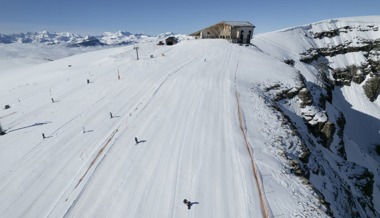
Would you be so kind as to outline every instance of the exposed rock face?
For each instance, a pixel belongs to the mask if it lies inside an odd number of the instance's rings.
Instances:
[[[337,132],[338,137],[339,135],[339,141],[335,148],[334,148],[336,151],[338,155],[339,155],[346,160],[347,160],[347,157],[345,149],[344,136],[344,131],[346,123],[345,117],[344,116],[342,112],[341,113],[340,111],[339,116],[336,121],[338,129]]]
[[[346,85],[349,86],[351,85],[351,82],[355,82],[357,84],[361,84],[365,79],[366,75],[367,75],[371,72],[371,68],[368,64],[368,66],[358,66],[352,65],[345,68],[341,68],[333,69],[332,71],[332,75],[334,79],[334,84],[340,86]]]
[[[92,46],[104,46],[105,44],[101,42],[100,41],[100,40],[95,37],[87,37],[82,40],[82,41],[72,45],[73,46],[75,47],[80,46],[85,46],[83,47]]]
[[[318,27],[308,26],[299,33],[305,31],[305,41],[310,40],[310,48],[300,54],[299,59],[284,57],[276,57],[284,63],[284,67],[290,67],[299,72],[298,84],[293,87],[287,87],[280,82],[274,84],[264,89],[276,103],[276,109],[284,114],[284,118],[300,139],[305,152],[299,153],[285,152],[285,156],[289,163],[289,167],[294,174],[320,192],[320,202],[333,211],[330,215],[334,217],[378,217],[379,213],[373,200],[373,191],[379,184],[368,166],[363,166],[348,156],[346,144],[353,142],[345,132],[352,127],[352,122],[346,120],[346,106],[334,105],[335,102],[346,103],[345,99],[332,99],[343,97],[340,91],[341,87],[345,86],[361,86],[369,101],[376,101],[380,93],[380,40],[372,37],[375,33],[379,31],[376,25],[339,26],[335,21],[330,24],[322,24]],[[316,82],[304,77],[302,71],[305,66],[315,69]],[[299,117],[303,118],[301,125]],[[351,87],[345,87],[346,91]],[[346,128],[349,122],[350,128]]]
[[[302,101],[299,108],[308,108],[313,107],[319,111],[326,110],[326,105],[332,102],[331,95],[331,91],[342,86],[350,86],[355,83],[360,85],[363,89],[365,94],[370,101],[375,101],[378,97],[380,93],[380,38],[372,38],[380,29],[375,25],[363,25],[339,27],[333,23],[331,26],[337,26],[325,31],[309,31],[311,38],[316,39],[315,47],[309,49],[300,55],[300,61],[315,67],[320,72],[321,78],[321,83],[328,94],[319,96],[319,105],[315,105],[317,95],[311,91],[310,85],[305,87],[309,90],[310,95],[306,94],[307,91],[300,92],[298,96]],[[320,119],[316,123],[312,123],[313,119],[308,118],[307,113],[301,116],[309,123],[308,127],[314,137],[318,138],[319,143],[342,159],[335,162],[339,167],[339,171],[347,176],[348,180],[342,177],[338,179],[346,186],[332,185],[334,190],[332,195],[322,191],[328,200],[345,199],[345,205],[341,208],[347,211],[347,215],[354,217],[376,217],[379,215],[373,203],[374,178],[374,174],[364,167],[353,162],[348,161],[346,152],[345,141],[345,133],[346,120],[344,115],[340,110],[326,113],[327,120],[322,123]],[[322,170],[320,165],[317,163],[318,168],[309,164],[312,173],[323,178],[328,174],[328,169]],[[313,103],[305,107],[304,102],[310,101],[310,96]],[[313,161],[314,154],[309,157],[309,163]],[[327,183],[319,189],[323,190]],[[323,27],[314,29],[323,29]],[[327,103],[323,97],[326,97]],[[336,110],[331,108],[330,104],[330,110]]]
[[[304,88],[299,91],[298,96],[301,100],[302,101],[300,105],[301,108],[305,108],[307,106],[311,106],[313,102],[310,92],[305,88]]]
[[[373,78],[368,79],[364,85],[363,86],[364,92],[368,98],[372,101],[376,100],[380,93],[380,77],[376,76],[371,77]]]
[[[339,86],[350,86],[352,82],[363,85],[367,75],[371,74],[378,75],[380,71],[380,39],[373,39],[357,37],[354,41],[347,40],[342,43],[336,44],[326,44],[326,47],[314,47],[309,49],[305,52],[300,54],[300,61],[317,66],[321,66],[321,63],[326,62],[326,59],[331,60],[340,55],[344,55],[351,54],[349,55],[359,54],[363,57],[363,61],[342,67],[334,66],[327,66],[330,73],[333,79],[333,84]],[[334,38],[341,37],[342,34],[352,34],[353,31],[360,32],[376,32],[380,30],[377,25],[365,25],[363,26],[346,26],[319,32],[310,31],[311,37],[321,40],[333,40]],[[378,80],[373,78],[366,87],[364,87],[366,96],[373,102],[379,94],[376,84]]]
[[[327,122],[322,126],[324,127],[320,130],[321,134],[321,137],[325,145],[330,145],[333,139],[333,138],[335,131],[335,124],[331,122]]]
[[[369,25],[364,25],[359,27],[351,26],[347,25],[342,27],[338,27],[338,28],[326,31],[320,32],[316,32],[310,31],[310,32],[314,38],[321,39],[326,37],[330,38],[338,36],[340,36],[341,33],[345,33],[352,32],[356,29],[361,29],[359,30],[364,32],[371,31],[377,31],[379,30],[378,26],[373,25],[371,24],[367,24]]]
[[[273,99],[280,105],[291,99],[298,98],[304,121],[312,134],[321,145],[342,159],[338,158],[332,162],[323,159],[311,150],[315,151],[317,146],[313,139],[308,136],[301,135],[292,123],[291,118],[284,115],[283,119],[286,125],[289,125],[302,141],[301,145],[303,151],[296,156],[292,154],[284,153],[289,162],[289,167],[292,173],[300,178],[303,182],[311,187],[315,192],[319,194],[320,203],[324,205],[327,209],[326,214],[332,217],[336,216],[331,210],[329,201],[332,199],[344,199],[347,201],[340,205],[340,210],[344,211],[352,217],[360,217],[362,214],[358,210],[358,203],[368,209],[369,218],[376,213],[372,201],[373,198],[372,193],[374,185],[374,175],[365,168],[352,162],[348,162],[343,138],[346,121],[342,112],[336,118],[328,117],[328,115],[320,105],[316,105],[316,96],[325,95],[310,91],[310,86],[306,85],[303,77],[300,77],[300,85],[291,89],[282,87],[281,84],[276,84],[265,89],[268,93],[272,92]],[[342,177],[333,170],[335,168],[330,165],[338,166],[339,171],[345,172],[347,177]],[[314,185],[311,179],[320,178],[321,184]],[[275,106],[278,111],[281,111],[281,107]],[[334,181],[337,183],[330,183]],[[327,192],[322,190],[328,190]]]
[[[291,59],[284,59],[284,63],[285,63],[293,67],[295,63],[295,61]]]

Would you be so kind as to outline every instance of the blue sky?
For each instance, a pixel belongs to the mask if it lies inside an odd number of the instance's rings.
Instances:
[[[359,16],[380,15],[380,0],[374,0],[260,0],[240,0],[235,1],[219,0],[194,0],[190,1],[174,0],[133,0],[58,0],[0,0],[0,33],[13,33],[44,30],[60,32],[65,31],[81,34],[99,34],[106,31],[114,32],[120,30],[136,33],[157,34],[171,31],[171,32],[187,34],[224,20],[229,21],[234,21],[238,20],[249,21],[256,26],[255,32],[260,33],[272,31],[284,28],[306,24],[332,18]]]

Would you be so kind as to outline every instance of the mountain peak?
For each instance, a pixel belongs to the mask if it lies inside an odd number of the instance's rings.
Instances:
[[[89,35],[83,36],[76,34],[68,32],[53,32],[45,30],[42,30],[38,32],[32,32],[13,34],[0,34],[0,44],[19,43],[34,43],[57,44],[62,44],[66,43],[70,46],[83,46],[82,42],[96,39],[100,42],[93,45],[119,45],[135,43],[139,42],[156,41],[163,38],[174,35],[174,33],[170,32],[165,33],[154,36],[149,35],[141,33],[134,34],[130,32],[120,30],[116,32],[104,32],[103,34],[96,36]],[[178,35],[183,39],[186,35]]]

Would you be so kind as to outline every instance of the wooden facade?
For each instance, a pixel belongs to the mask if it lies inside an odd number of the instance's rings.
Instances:
[[[229,40],[231,42],[236,43],[240,43],[249,44],[253,34],[255,26],[249,22],[243,21],[224,21],[214,25],[193,33],[191,34],[190,35],[200,39],[209,38],[221,38]]]

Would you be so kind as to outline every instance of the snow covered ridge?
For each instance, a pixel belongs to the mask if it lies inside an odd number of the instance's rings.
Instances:
[[[380,158],[376,150],[380,145],[380,47],[380,16],[328,20],[304,26],[258,35],[251,41],[258,50],[287,65],[281,73],[284,74],[289,68],[296,70],[293,83],[288,83],[284,80],[276,81],[251,89],[252,95],[257,94],[268,100],[268,105],[274,108],[285,117],[283,122],[299,137],[302,143],[293,143],[287,148],[288,139],[280,138],[280,144],[285,145],[284,152],[284,157],[290,161],[290,167],[294,173],[312,185],[320,195],[321,202],[325,202],[329,209],[327,213],[335,217],[379,217],[380,211]]]
[[[57,44],[66,44],[70,46],[86,46],[109,45],[123,45],[141,42],[149,42],[154,41],[161,40],[169,36],[174,36],[181,40],[188,37],[184,35],[179,34],[175,34],[171,32],[161,34],[154,36],[143,34],[133,34],[129,32],[118,31],[114,33],[110,32],[106,32],[98,36],[86,36],[84,37],[77,34],[70,33],[66,32],[57,33],[55,32],[42,31],[38,32],[33,32],[14,34],[5,35],[0,33],[0,43],[6,44],[15,43],[34,43]]]
[[[350,85],[352,81],[357,84],[362,84],[366,96],[372,101],[375,101],[380,92],[380,81],[378,73],[380,70],[380,30],[379,32],[380,20],[374,16],[370,21],[365,22],[361,21],[344,19],[340,20],[330,20],[326,22],[310,25],[306,32],[305,36],[314,39],[315,44],[305,52],[301,53],[301,61],[319,66],[325,69],[332,69],[332,81],[337,85]]]

